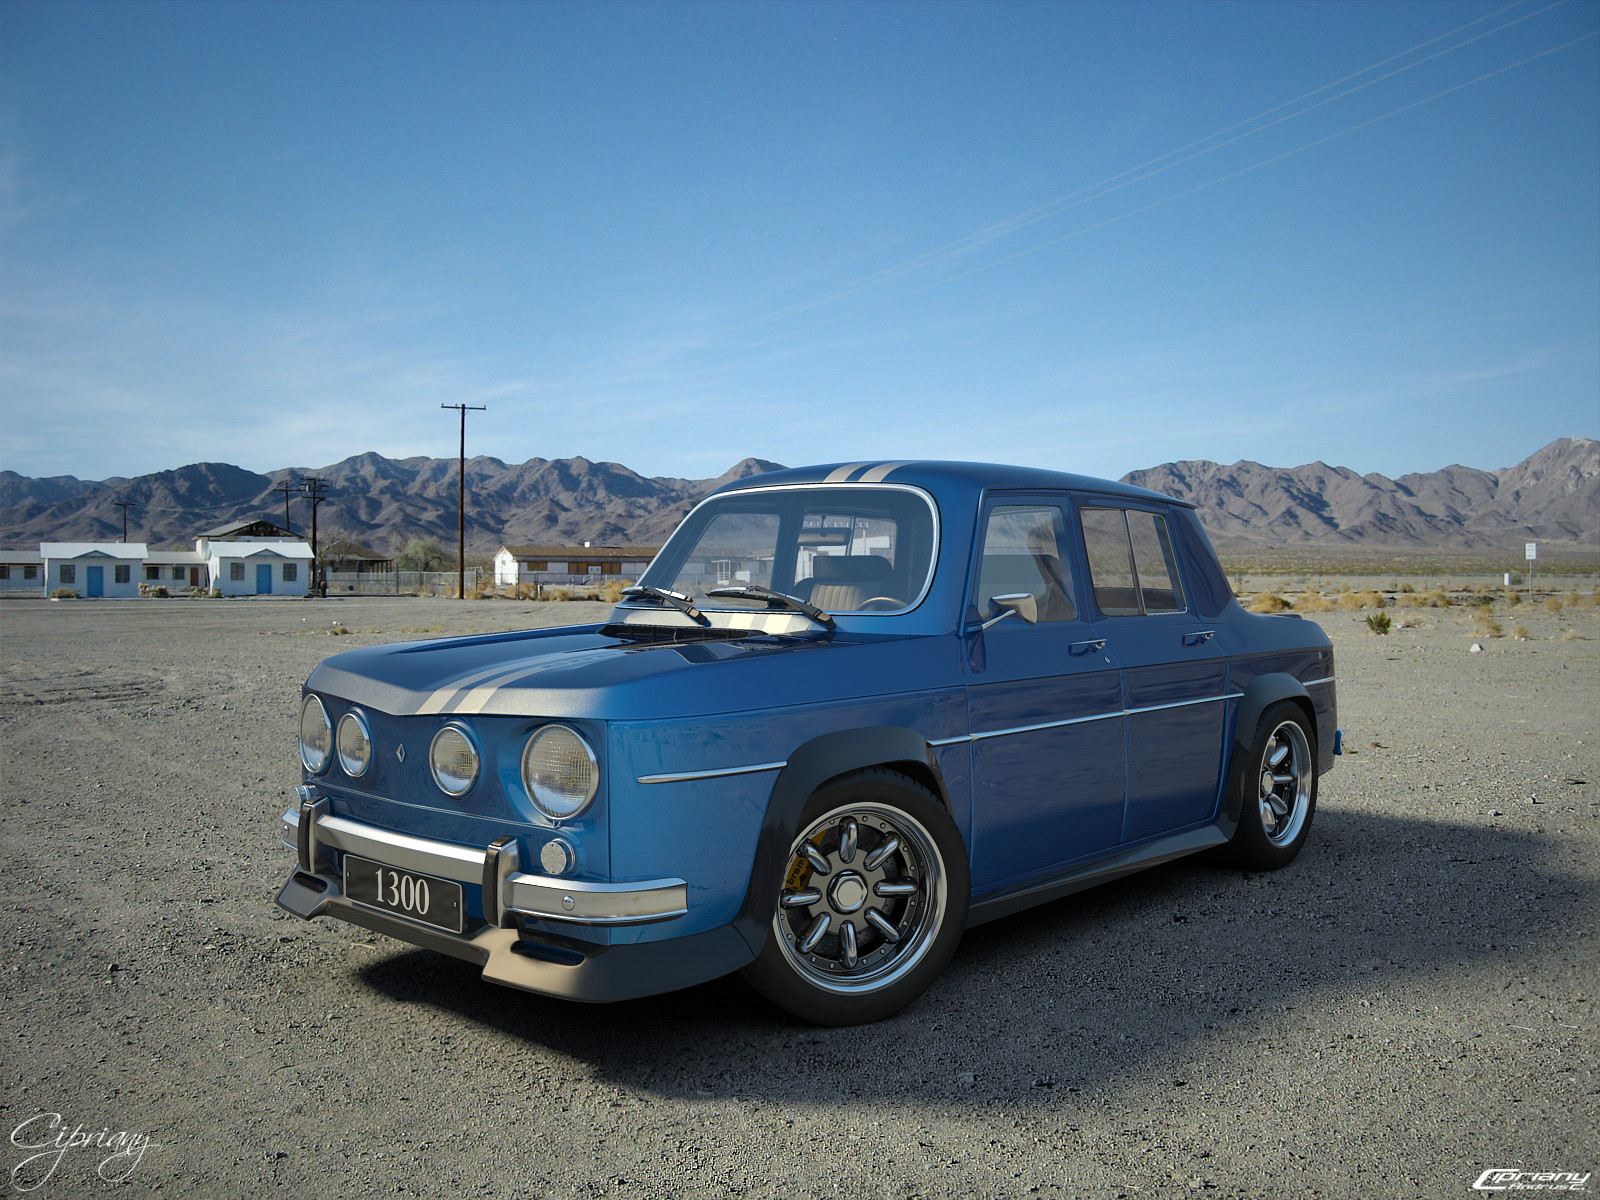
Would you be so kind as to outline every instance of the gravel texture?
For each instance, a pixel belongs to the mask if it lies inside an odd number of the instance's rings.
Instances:
[[[1596,916],[1600,867],[1600,609],[1516,613],[1530,640],[1473,637],[1471,617],[1456,610],[1394,611],[1412,626],[1373,637],[1359,613],[1329,612],[1349,754],[1326,780],[1307,850],[1287,871],[1255,876],[1190,859],[974,930],[934,990],[900,1017],[869,1027],[828,1031],[795,1024],[732,978],[664,997],[598,1008],[549,1000],[482,983],[473,967],[332,921],[300,922],[272,904],[291,859],[277,844],[277,819],[298,779],[293,730],[300,681],[324,655],[381,640],[595,620],[601,605],[397,600],[0,603],[0,728],[5,934],[0,1123],[9,1134],[0,1193],[67,1196],[118,1194],[593,1197],[1238,1196],[1466,1196],[1486,1168],[1575,1171],[1600,1169]],[[39,1146],[77,1129],[76,1145]]]

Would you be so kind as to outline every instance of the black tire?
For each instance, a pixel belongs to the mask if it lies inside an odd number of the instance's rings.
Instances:
[[[869,1023],[896,1014],[920,996],[947,965],[963,932],[970,896],[970,876],[965,847],[949,815],[928,790],[894,771],[875,767],[828,782],[808,800],[782,866],[777,894],[772,896],[767,943],[743,974],[747,981],[776,1005],[808,1022],[832,1026]]]
[[[1268,707],[1259,718],[1251,746],[1238,779],[1240,810],[1238,827],[1227,849],[1227,858],[1237,866],[1259,871],[1278,870],[1293,861],[1305,843],[1315,811],[1318,778],[1315,732],[1301,708],[1292,701],[1281,701]]]

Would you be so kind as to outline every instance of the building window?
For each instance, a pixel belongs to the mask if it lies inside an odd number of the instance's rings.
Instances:
[[[732,560],[719,559],[712,562],[716,581],[719,586],[729,584],[732,579],[733,565]]]
[[[144,577],[146,581],[158,581],[160,578],[160,567],[156,565],[151,565],[147,564],[144,568]]]
[[[116,564],[114,567],[114,582],[121,584],[126,584],[131,582],[131,568],[130,564]]]
[[[245,565],[241,562],[233,562],[229,564],[229,579],[233,582],[243,582],[245,577]]]
[[[544,560],[528,560],[522,563],[522,569],[527,571],[536,572],[543,572],[548,570],[548,563]]]
[[[5,564],[0,564],[0,580],[9,580],[11,576],[10,571],[10,566]]]
[[[32,565],[28,565],[23,567],[23,576],[24,580],[36,580],[38,568]]]
[[[59,569],[59,581],[63,584],[75,584],[76,580],[76,569],[74,564],[62,564]]]
[[[298,577],[298,563],[284,563],[282,571],[282,578],[284,582],[296,582]]]
[[[183,581],[185,578],[185,572],[182,566],[172,568],[172,578],[176,581]]]

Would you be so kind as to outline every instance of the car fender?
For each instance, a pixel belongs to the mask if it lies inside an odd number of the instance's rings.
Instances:
[[[1231,837],[1239,820],[1243,793],[1241,777],[1251,749],[1251,742],[1262,713],[1273,704],[1285,700],[1295,701],[1302,708],[1310,724],[1313,741],[1316,736],[1316,719],[1314,706],[1304,684],[1287,673],[1269,673],[1258,676],[1245,688],[1235,711],[1230,768],[1226,774],[1218,824],[1224,834]]]
[[[948,792],[931,747],[923,736],[913,729],[891,725],[836,731],[805,742],[789,756],[774,785],[759,835],[746,895],[734,924],[754,952],[759,954],[769,934],[770,905],[780,882],[787,850],[799,830],[802,812],[814,792],[830,779],[863,769],[880,766],[903,771],[933,792],[939,803],[949,808]]]

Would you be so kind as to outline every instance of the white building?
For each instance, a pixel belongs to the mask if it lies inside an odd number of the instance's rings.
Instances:
[[[256,595],[308,595],[311,584],[313,557],[309,543],[291,538],[255,540],[213,540],[203,537],[197,540],[196,555],[206,563],[212,588],[227,596]]]
[[[84,597],[138,597],[143,564],[148,552],[146,543],[40,543],[39,553],[44,565],[46,595],[58,589],[68,589]]]
[[[209,565],[205,556],[197,551],[159,550],[148,552],[142,567],[141,580],[148,590],[163,586],[169,592],[193,590],[207,590],[210,586]]]
[[[36,549],[0,549],[0,594],[10,594],[23,593],[31,595],[42,594],[44,582],[43,577],[43,562],[40,550]]]
[[[494,557],[495,582],[497,586],[539,583],[599,582],[602,577],[618,577],[635,580],[641,576],[657,552],[656,547],[585,546],[502,546]]]

